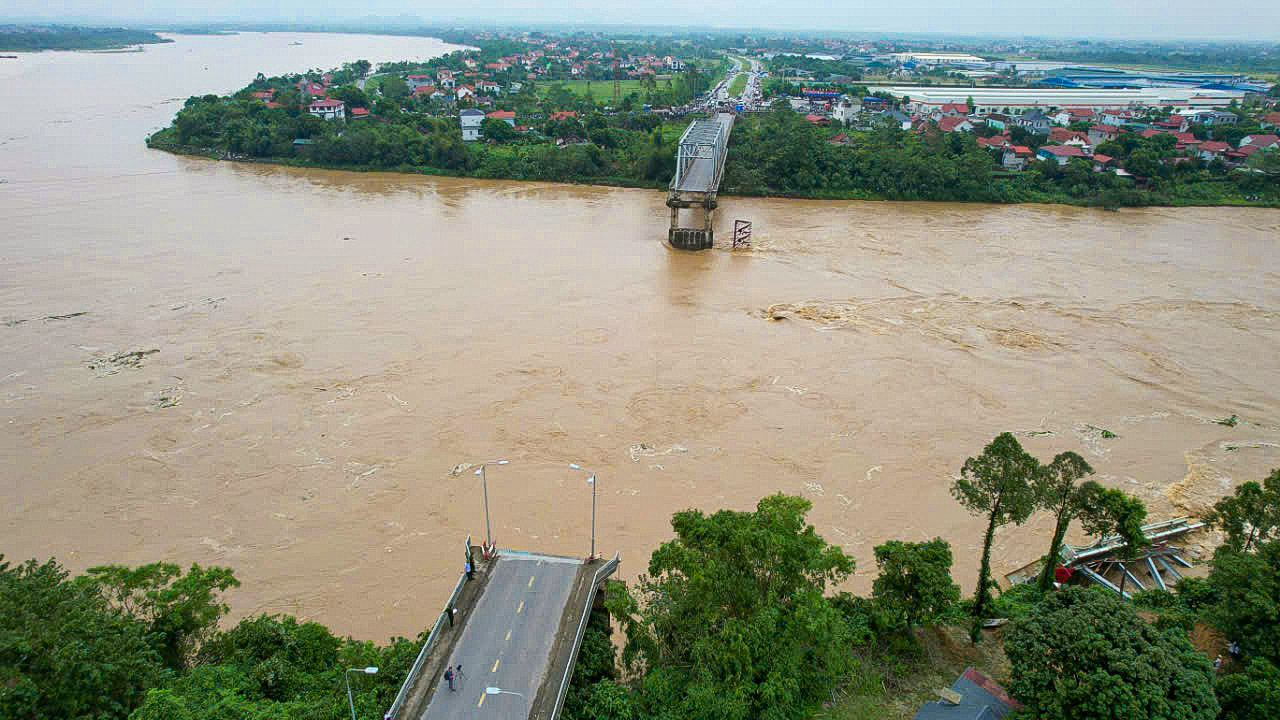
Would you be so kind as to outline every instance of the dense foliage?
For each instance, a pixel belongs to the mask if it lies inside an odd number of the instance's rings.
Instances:
[[[802,498],[776,495],[762,499],[754,512],[721,511],[709,516],[694,510],[677,513],[671,521],[677,537],[654,550],[646,576],[639,580],[633,593],[616,584],[611,588],[610,609],[626,634],[623,665],[642,676],[638,683],[640,704],[649,717],[721,720],[803,718],[851,668],[850,634],[842,615],[823,591],[829,583],[839,583],[853,571],[854,562],[837,547],[829,546],[804,519],[811,504]]]
[[[1005,637],[1005,650],[1012,664],[1011,693],[1025,704],[1031,717],[1047,720],[1145,720],[1152,717],[1170,720],[1212,720],[1219,712],[1213,689],[1213,668],[1208,658],[1194,649],[1183,632],[1159,629],[1139,617],[1130,603],[1103,589],[1070,587],[1044,597],[1031,616],[1015,622]]]
[[[48,50],[94,50],[117,49],[135,45],[173,42],[148,31],[120,28],[102,28],[52,25],[38,26],[0,25],[0,51],[13,51],[30,52]]]
[[[37,718],[81,718],[99,720],[123,718],[141,702],[148,689],[162,684],[171,676],[162,663],[146,625],[110,605],[91,584],[75,581],[53,559],[41,564],[33,560],[14,567],[0,558],[0,720],[23,720]]]
[[[1246,482],[1237,487],[1232,495],[1220,499],[1204,518],[1206,522],[1226,533],[1226,546],[1235,550],[1249,551],[1258,545],[1280,537],[1280,469],[1275,469],[1261,484],[1253,481]]]
[[[1217,602],[1205,612],[1206,617],[1229,637],[1235,639],[1246,654],[1263,657],[1280,666],[1280,540],[1274,540],[1257,548],[1256,552],[1239,551],[1223,546],[1216,551],[1208,579],[1209,586],[1215,591]]]
[[[939,538],[926,542],[890,541],[874,548],[879,574],[873,584],[873,596],[885,611],[907,627],[941,622],[959,602],[960,590],[951,577],[952,555],[950,544]]]
[[[398,637],[385,647],[333,636],[324,626],[279,616],[253,616],[222,632],[217,626],[228,610],[219,593],[239,585],[229,569],[194,565],[185,573],[169,563],[154,563],[134,568],[104,565],[74,579],[52,559],[42,564],[33,560],[16,567],[0,561],[0,720],[55,718],[94,720],[203,720],[289,718],[339,720],[349,713],[342,670],[349,667],[380,667],[378,675],[353,674],[357,709],[362,717],[378,717],[389,706],[416,655],[418,644]]]

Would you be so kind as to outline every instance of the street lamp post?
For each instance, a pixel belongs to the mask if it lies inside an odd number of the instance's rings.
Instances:
[[[597,476],[595,472],[586,469],[575,463],[571,463],[568,465],[572,468],[589,474],[588,482],[592,487],[592,508],[591,531],[591,546],[590,559],[596,558],[595,549],[596,519]]]
[[[486,523],[486,531],[487,543],[491,548],[493,544],[491,530],[488,499],[487,492],[487,476],[485,472],[486,467],[491,464],[498,465],[504,465],[509,464],[509,460],[503,459],[481,463],[474,474],[482,477],[484,504]]]
[[[486,695],[495,695],[504,694],[515,695],[521,697],[525,704],[525,711],[524,718],[529,719],[529,712],[528,699],[523,693],[505,690],[494,686],[490,686],[485,689]]]
[[[371,666],[362,668],[348,668],[344,673],[351,712],[352,720],[356,720],[355,708],[350,682],[350,672],[358,672],[368,674],[376,674],[380,668]]]

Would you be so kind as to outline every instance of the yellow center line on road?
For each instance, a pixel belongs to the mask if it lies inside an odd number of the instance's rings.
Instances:
[[[501,658],[497,658],[499,659],[496,659],[494,664],[491,670],[491,673],[495,673],[499,666]]]
[[[520,614],[522,611],[524,605],[524,601],[522,600],[516,610],[516,614]]]
[[[482,692],[482,693],[477,704],[477,707],[482,707],[485,697],[486,694]]]
[[[511,630],[508,630],[505,637],[504,642],[509,642],[511,634]]]
[[[531,588],[533,583],[536,576],[531,576],[528,583],[528,587]]]

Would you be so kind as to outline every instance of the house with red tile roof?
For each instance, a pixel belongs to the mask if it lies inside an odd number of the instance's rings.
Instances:
[[[495,119],[507,122],[510,126],[515,127],[515,123],[516,113],[513,111],[504,111],[499,110],[495,111],[491,111],[485,115],[486,119]]]
[[[266,102],[273,100],[275,89],[273,88],[265,91],[256,91],[251,93],[252,98]]]
[[[1002,135],[998,135],[987,138],[981,137],[977,138],[977,144],[984,149],[992,149],[1001,150],[1009,145],[1009,139]]]
[[[965,132],[973,130],[973,125],[966,117],[960,116],[953,116],[949,117],[943,117],[938,120],[938,128],[944,132]]]
[[[1066,145],[1074,145],[1082,147],[1090,146],[1088,134],[1082,132],[1069,130],[1065,128],[1058,127],[1051,130],[1049,139],[1051,143]]]
[[[1091,126],[1087,134],[1088,141],[1092,145],[1096,145],[1101,143],[1115,140],[1119,134],[1119,128],[1113,125],[1102,123],[1098,123]]]
[[[371,116],[370,112],[367,108],[357,107],[350,110],[351,119],[354,120],[365,119]]]
[[[1240,147],[1251,146],[1260,149],[1270,149],[1280,147],[1280,137],[1274,134],[1258,134],[1244,136],[1239,143]]]
[[[1259,118],[1259,124],[1265,128],[1275,128],[1280,127],[1280,111],[1266,114]]]
[[[1007,169],[1020,171],[1030,162],[1034,159],[1034,153],[1029,147],[1012,145],[1006,145],[1002,157],[1002,166]]]
[[[472,86],[463,84],[457,87],[455,90],[456,100],[461,101],[469,98],[473,100],[476,96],[475,90]]]
[[[1227,142],[1213,141],[1204,141],[1199,144],[1198,151],[1199,156],[1205,161],[1209,161],[1215,158],[1224,158],[1227,152],[1234,149]]]
[[[1047,145],[1040,148],[1037,154],[1040,158],[1056,161],[1061,166],[1067,165],[1071,159],[1076,158],[1088,159],[1090,156],[1084,149],[1076,145]]]
[[[830,121],[827,117],[815,114],[806,114],[805,119],[812,124],[822,126],[828,125]]]
[[[574,111],[555,111],[550,114],[550,120],[555,121],[560,121],[571,118],[575,119],[578,117],[578,113]]]
[[[345,104],[341,101],[327,98],[311,102],[308,106],[308,112],[312,115],[326,120],[345,119]]]
[[[1093,168],[1095,172],[1101,172],[1114,167],[1116,163],[1114,158],[1105,154],[1095,153],[1092,158],[1094,164]]]
[[[423,97],[427,98],[444,97],[445,95],[444,91],[434,85],[423,85],[414,89],[412,93],[414,97]]]
[[[853,144],[851,140],[847,134],[843,132],[827,141],[829,144],[845,146]]]
[[[319,98],[325,96],[327,89],[323,84],[314,81],[310,81],[303,79],[297,85],[299,91],[304,95],[308,95]]]

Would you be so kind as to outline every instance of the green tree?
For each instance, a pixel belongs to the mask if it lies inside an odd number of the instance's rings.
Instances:
[[[1213,691],[1213,669],[1207,657],[1194,649],[1183,631],[1158,629],[1138,616],[1131,605],[1112,593],[1096,588],[1069,587],[1044,597],[1029,617],[1015,621],[1005,635],[1005,649],[1012,666],[1011,694],[1027,706],[1028,716],[1045,720],[1145,720],[1158,717],[1167,720],[1213,720],[1219,709]]]
[[[1249,551],[1256,545],[1266,542],[1275,537],[1280,537],[1280,469],[1274,469],[1262,484],[1252,481],[1246,482],[1237,487],[1232,495],[1219,500],[1204,518],[1206,523],[1226,533],[1226,545],[1236,550]]]
[[[160,685],[169,675],[150,641],[147,626],[110,606],[91,586],[69,579],[69,574],[52,559],[42,564],[32,560],[14,567],[0,559],[0,719],[9,720],[40,718],[77,718],[104,720],[126,717],[143,699],[148,689]]]
[[[837,547],[828,545],[804,519],[811,503],[802,498],[774,494],[761,500],[753,513],[723,510],[709,516],[693,509],[674,514],[672,523],[677,538],[662,544],[652,555],[647,576],[639,578],[636,595],[617,582],[610,586],[607,604],[627,636],[622,662],[633,671],[645,670],[641,683],[646,704],[665,717],[695,717],[715,720],[804,718],[851,667],[849,626],[824,592],[828,583],[838,583],[852,573],[855,562]]]
[[[949,613],[960,600],[960,588],[951,578],[952,554],[950,545],[939,537],[927,542],[890,541],[874,548],[879,574],[873,584],[873,595],[884,610],[897,616],[907,627],[936,622]]]
[[[517,136],[513,127],[503,120],[492,118],[485,118],[481,123],[481,133],[484,139],[501,143],[506,142]]]
[[[1230,638],[1236,640],[1244,653],[1265,657],[1274,664],[1280,665],[1280,540],[1274,540],[1258,546],[1256,553],[1247,553],[1224,546],[1216,550],[1208,578],[1209,585],[1216,591],[1217,602],[1205,611],[1206,618]]]
[[[1085,529],[1092,534],[1099,536],[1117,535],[1125,543],[1114,552],[1120,560],[1133,560],[1140,556],[1148,541],[1142,529],[1142,524],[1146,516],[1146,509],[1142,501],[1119,490],[1102,488],[1095,483],[1089,483],[1085,505],[1089,510],[1082,517]],[[1123,596],[1128,573],[1122,573],[1119,589]]]
[[[990,551],[996,529],[1002,525],[1010,523],[1020,524],[1025,521],[1035,507],[1035,492],[1031,483],[1040,472],[1040,463],[1022,448],[1012,434],[1006,432],[999,435],[985,447],[981,456],[967,459],[962,468],[960,477],[951,486],[952,496],[973,514],[987,514],[988,522],[984,537],[983,550],[973,609],[974,620],[970,634],[975,643],[979,640],[981,624],[991,600],[992,582],[990,568]]]
[[[382,81],[380,84],[380,90],[383,97],[399,102],[401,102],[409,98],[411,91],[406,81],[398,75],[393,74],[382,77]]]
[[[1252,658],[1243,672],[1230,673],[1218,676],[1215,688],[1216,695],[1222,707],[1217,720],[1274,720],[1280,707],[1280,669],[1265,659]]]
[[[1086,501],[1093,491],[1077,484],[1079,480],[1094,473],[1093,469],[1079,454],[1069,451],[1057,455],[1037,476],[1033,483],[1039,507],[1055,515],[1055,528],[1045,563],[1038,582],[1040,589],[1046,591],[1050,589],[1059,560],[1059,553],[1066,533],[1072,520],[1090,509]]]
[[[204,568],[195,563],[184,575],[178,565],[170,563],[152,563],[133,568],[116,565],[90,567],[84,581],[95,587],[104,599],[130,616],[147,624],[151,631],[158,651],[167,666],[175,670],[184,669],[202,644],[213,635],[220,620],[230,609],[217,594],[240,585],[229,568],[215,567]]]

